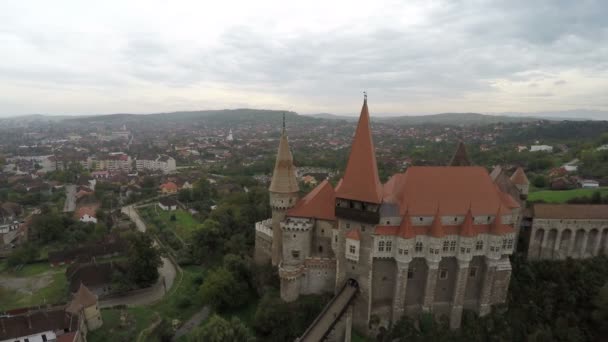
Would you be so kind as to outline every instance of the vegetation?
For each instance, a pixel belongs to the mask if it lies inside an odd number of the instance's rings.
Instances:
[[[570,201],[593,203],[592,198],[595,193],[599,193],[603,197],[608,197],[608,186],[600,189],[582,189],[584,188],[569,190],[550,190],[538,191],[529,193],[528,198],[530,202],[563,203],[566,203]],[[585,196],[588,200],[584,201]]]
[[[158,267],[162,266],[161,254],[160,250],[154,246],[153,241],[149,235],[138,231],[134,231],[127,236],[129,243],[129,247],[127,253],[127,277],[130,282],[140,287],[146,287],[155,283],[159,277]]]
[[[608,257],[597,257],[592,259],[578,260],[527,262],[520,259],[515,259],[512,279],[509,290],[508,305],[495,307],[491,314],[481,318],[472,312],[464,312],[461,330],[455,331],[449,330],[446,318],[438,322],[421,315],[418,326],[412,319],[404,318],[389,330],[381,333],[381,341],[486,341],[598,341],[607,335],[605,320],[608,310]]]
[[[196,329],[189,335],[188,340],[190,342],[222,342],[226,341],[239,342],[253,342],[255,339],[249,330],[238,318],[234,317],[229,321],[217,315],[212,315],[204,325]]]

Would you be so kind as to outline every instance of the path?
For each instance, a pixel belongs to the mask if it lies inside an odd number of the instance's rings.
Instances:
[[[356,294],[358,290],[358,288],[356,284],[348,282],[342,289],[330,302],[309,327],[298,341],[301,342],[316,342],[324,340],[335,324],[341,317]]]
[[[210,308],[206,305],[204,308],[195,314],[177,330],[172,338],[172,341],[176,341],[180,337],[186,335],[195,328],[199,326],[208,316],[210,312]]]
[[[173,285],[177,274],[177,270],[174,264],[166,257],[160,257],[163,263],[159,270],[160,275],[159,280],[151,289],[127,296],[107,299],[108,300],[101,300],[100,307],[109,307],[117,305],[138,306],[150,304],[162,299],[165,294]],[[135,224],[138,230],[142,232],[146,232],[146,226],[142,219],[139,216],[133,205],[122,207],[121,212],[128,216]],[[156,240],[154,240],[155,247],[157,244]]]
[[[65,185],[66,201],[65,199],[63,212],[72,212],[75,210],[76,206],[76,185]]]

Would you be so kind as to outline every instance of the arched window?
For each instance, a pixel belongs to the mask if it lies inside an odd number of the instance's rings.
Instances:
[[[378,246],[378,250],[379,252],[383,252],[385,248],[385,241],[381,241],[383,240],[379,241]]]

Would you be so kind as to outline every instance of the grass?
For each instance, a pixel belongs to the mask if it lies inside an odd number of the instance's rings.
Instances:
[[[101,309],[103,324],[100,329],[87,333],[87,340],[90,342],[100,342],[107,341],[111,335],[111,340],[117,342],[122,341],[126,342],[135,341],[140,332],[149,326],[155,320],[156,313],[146,307],[135,307],[124,309]],[[125,314],[126,320],[123,327],[120,318],[123,311]]]
[[[364,336],[360,335],[353,329],[352,334],[352,342],[364,342],[369,341]]]
[[[198,299],[198,289],[199,285],[196,284],[197,278],[203,273],[202,268],[195,266],[185,267],[178,275],[173,286],[162,300],[152,305],[140,307],[131,307],[124,309],[106,309],[102,310],[102,316],[104,320],[103,326],[99,329],[88,334],[87,338],[89,342],[106,341],[108,336],[112,336],[112,341],[136,341],[141,332],[155,322],[157,315],[159,315],[170,322],[174,319],[185,321],[198,311],[202,309],[202,303]],[[122,310],[129,316],[129,321],[126,327],[121,327],[120,316]],[[155,336],[145,336],[147,341],[154,340]]]
[[[608,187],[602,187],[598,189],[587,189],[579,188],[581,189],[563,190],[545,190],[533,192],[530,192],[528,196],[528,201],[537,201],[541,200],[550,203],[565,203],[569,200],[576,197],[591,197],[595,191],[600,191],[603,196],[608,196]]]
[[[165,226],[171,228],[183,240],[188,240],[193,232],[201,223],[188,212],[180,209],[173,211],[164,211],[155,206],[152,206],[139,209],[141,213],[148,217],[157,217]],[[175,215],[176,221],[171,221],[171,215]]]
[[[47,286],[36,291],[30,294],[11,289],[0,287],[0,311],[39,305],[46,303],[52,303],[50,304],[66,302],[68,298],[68,283],[63,271],[64,270],[59,270],[54,273],[53,272],[51,281]]]

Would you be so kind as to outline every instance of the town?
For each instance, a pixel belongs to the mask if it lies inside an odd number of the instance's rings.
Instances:
[[[68,337],[81,336],[90,341],[102,340],[107,333],[125,341],[145,336],[183,338],[196,333],[196,327],[212,320],[227,320],[232,315],[262,339],[298,338],[332,293],[334,276],[321,292],[303,289],[303,299],[278,289],[277,269],[259,260],[264,236],[269,236],[268,246],[273,244],[273,228],[270,222],[273,189],[270,184],[278,172],[274,165],[282,135],[289,134],[289,150],[293,151],[295,197],[330,183],[334,185],[343,176],[356,122],[312,117],[280,112],[234,112],[231,120],[216,114],[189,115],[181,125],[179,114],[169,123],[161,116],[109,116],[66,118],[59,122],[39,120],[2,121],[2,205],[0,302],[4,325],[15,329],[2,332],[10,339],[45,335],[48,341],[65,329]],[[392,174],[411,168],[447,165],[479,165],[487,170],[489,178],[505,193],[512,197],[519,208],[512,224],[516,234],[508,244],[514,256],[531,260],[587,259],[608,252],[607,205],[608,197],[606,163],[608,123],[599,121],[575,122],[531,119],[475,125],[386,123],[372,118],[371,125],[379,177],[384,184]],[[278,334],[259,323],[268,314],[262,306],[282,299],[289,305],[308,307],[308,316],[298,318],[298,325]],[[391,317],[378,313],[373,329],[365,332],[355,319],[358,333],[369,336],[390,327]],[[317,257],[330,257],[337,252],[330,241]],[[448,266],[441,266],[440,279],[448,278]],[[507,286],[497,298],[499,304],[507,297]],[[336,231],[337,223],[328,220],[327,229]],[[449,326],[459,327],[462,313]],[[560,130],[569,130],[568,140],[559,135]],[[447,252],[459,249],[448,244],[442,248]],[[417,309],[405,309],[415,318]],[[275,286],[275,296],[266,293]],[[404,298],[420,296],[407,293]]]

